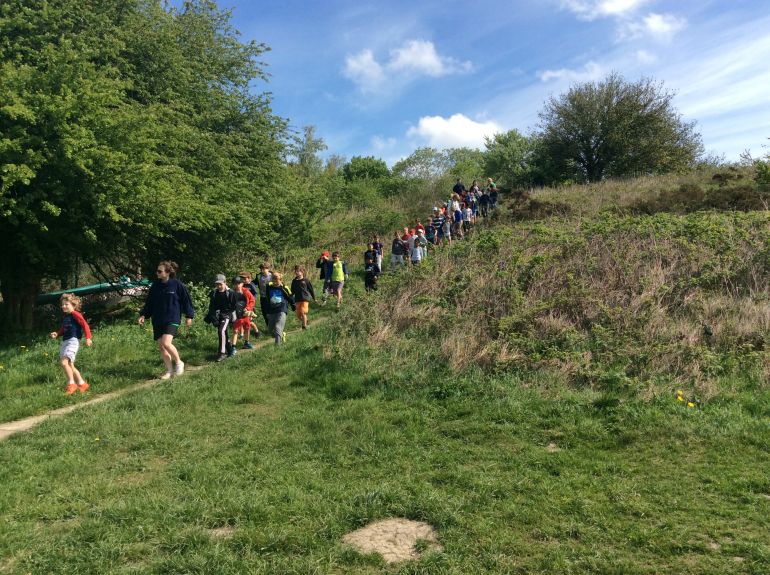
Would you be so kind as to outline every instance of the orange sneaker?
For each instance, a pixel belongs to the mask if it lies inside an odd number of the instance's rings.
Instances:
[[[70,395],[74,394],[77,389],[77,385],[74,383],[69,383],[66,387],[65,391],[65,395]]]
[[[85,393],[90,387],[90,386],[86,380],[82,384],[78,385],[78,389],[80,393]]]

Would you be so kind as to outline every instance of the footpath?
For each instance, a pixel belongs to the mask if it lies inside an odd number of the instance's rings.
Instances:
[[[158,378],[141,382],[119,390],[99,395],[87,401],[56,409],[37,415],[9,422],[0,423],[0,442],[14,435],[32,429],[48,419],[63,416],[80,409],[98,404],[121,397],[125,395],[155,386],[161,383],[174,380],[162,380]],[[263,341],[257,342],[252,350],[240,349],[238,355],[254,351],[265,347],[274,345],[273,337],[266,337]],[[197,372],[217,364],[203,364],[205,365],[185,367],[185,374]],[[315,327],[327,319],[322,317],[316,319],[313,323]],[[298,333],[302,330],[293,330],[285,333],[289,335]]]

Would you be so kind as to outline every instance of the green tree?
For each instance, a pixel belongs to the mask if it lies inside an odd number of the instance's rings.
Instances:
[[[455,178],[463,178],[469,181],[475,178],[480,178],[484,174],[485,156],[483,152],[479,150],[470,148],[452,148],[445,151],[449,167],[448,171],[449,175]]]
[[[530,162],[533,150],[531,140],[516,130],[512,129],[507,132],[496,134],[492,137],[485,137],[485,143],[486,151],[484,155],[485,162],[484,167],[485,174],[494,178],[497,183],[505,187],[516,187],[530,184],[532,180],[531,166]]]
[[[202,274],[235,244],[246,242],[265,250],[277,236],[275,222],[279,209],[266,214],[259,204],[278,196],[271,184],[256,186],[252,182],[269,182],[281,169],[285,124],[271,113],[267,97],[250,95],[250,82],[263,76],[258,59],[267,46],[238,43],[227,14],[208,1],[186,2],[181,10],[166,10],[155,0],[64,0],[54,3],[8,0],[0,4],[0,222],[5,249],[0,261],[0,282],[7,325],[30,327],[34,300],[43,279],[62,277],[79,260],[104,276],[137,267],[159,257],[177,257],[190,272]]]
[[[366,157],[354,156],[343,168],[343,174],[347,182],[366,179],[371,180],[375,180],[390,177],[390,171],[383,160],[370,156]]]
[[[327,146],[323,139],[315,136],[315,126],[310,125],[303,127],[303,137],[297,138],[295,142],[289,149],[290,154],[296,159],[296,165],[300,174],[308,178],[313,178],[319,176],[323,169],[323,161],[317,154],[327,149]]]
[[[684,122],[673,106],[673,93],[665,91],[662,85],[649,79],[629,82],[616,72],[602,81],[575,85],[565,94],[549,99],[541,113],[538,133],[542,146],[541,150],[550,158],[558,177],[593,182],[609,177],[627,176],[637,173],[664,173],[684,169],[692,165],[703,151],[700,135],[695,130],[695,122]]]
[[[451,166],[449,159],[446,152],[437,150],[429,147],[417,148],[411,155],[395,163],[392,170],[393,175],[400,177],[422,179],[420,180],[431,181],[447,174]]]

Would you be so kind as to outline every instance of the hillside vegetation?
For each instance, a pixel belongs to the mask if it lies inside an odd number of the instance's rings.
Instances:
[[[765,385],[770,375],[770,211],[762,208],[768,197],[739,181],[728,184],[705,173],[512,193],[489,225],[479,226],[472,240],[455,242],[451,249],[437,249],[422,268],[384,280],[385,289],[350,312],[337,343],[340,360],[377,351],[368,361],[372,370],[386,374],[397,361],[400,376],[415,383],[435,380],[435,376],[414,377],[414,371],[508,373],[548,386],[556,384],[649,396],[683,387],[702,400],[733,388]]]

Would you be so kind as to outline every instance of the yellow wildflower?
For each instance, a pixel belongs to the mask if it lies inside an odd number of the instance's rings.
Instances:
[[[677,396],[677,400],[681,402],[685,401],[683,400],[685,399],[681,396]]]
[[[691,408],[695,406],[696,405],[692,402],[688,402],[687,404],[688,408]]]

